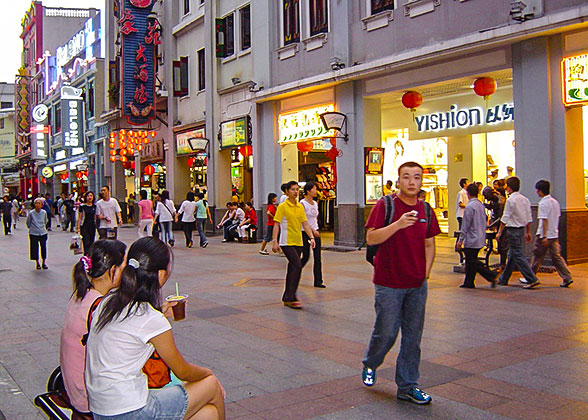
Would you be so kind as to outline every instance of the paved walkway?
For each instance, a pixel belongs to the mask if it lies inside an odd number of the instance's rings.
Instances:
[[[450,271],[455,258],[449,238],[438,239],[439,255],[431,278],[421,368],[421,386],[433,395],[433,405],[421,408],[395,400],[394,367],[396,353],[391,353],[379,371],[378,384],[372,388],[363,387],[360,378],[361,361],[374,319],[371,271],[362,252],[342,253],[324,252],[326,289],[313,289],[311,269],[305,268],[299,294],[305,308],[299,312],[280,305],[286,261],[282,257],[258,255],[258,245],[220,243],[220,238],[213,238],[208,249],[185,249],[178,234],[173,274],[163,293],[171,293],[177,280],[182,291],[191,294],[186,320],[173,324],[177,343],[188,360],[213,369],[227,390],[228,419],[371,419],[588,419],[588,285],[588,265],[571,267],[575,282],[570,289],[560,289],[557,274],[540,275],[542,286],[536,290],[525,290],[515,285],[491,290],[484,280],[478,280],[479,290],[458,289],[463,276]],[[60,329],[71,286],[71,268],[76,259],[68,249],[69,233],[52,232],[49,242],[49,271],[36,271],[28,258],[28,242],[22,227],[12,236],[0,238],[0,409],[9,420],[44,418],[31,403],[35,395],[44,391],[49,373],[57,366]],[[121,238],[129,243],[136,238],[134,229],[122,229]]]

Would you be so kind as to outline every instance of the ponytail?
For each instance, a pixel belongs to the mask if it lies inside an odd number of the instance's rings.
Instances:
[[[77,299],[82,300],[85,296],[88,290],[90,290],[93,286],[88,276],[84,263],[80,260],[79,262],[75,264],[73,271],[73,283],[74,293]]]

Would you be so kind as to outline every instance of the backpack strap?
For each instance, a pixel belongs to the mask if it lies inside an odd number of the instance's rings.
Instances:
[[[383,197],[385,202],[385,226],[387,226],[391,224],[394,216],[395,208],[394,199],[392,195],[387,195]]]
[[[426,214],[427,226],[426,234],[428,234],[430,229],[432,216],[432,208],[430,204],[428,202],[424,201],[425,213]]]
[[[91,325],[93,314],[96,309],[104,297],[105,296],[100,296],[94,300],[90,307],[87,318],[87,333],[82,336],[81,343],[84,346],[86,346],[91,326]]]

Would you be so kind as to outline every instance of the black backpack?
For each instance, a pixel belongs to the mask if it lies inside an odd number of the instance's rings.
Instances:
[[[382,198],[385,202],[385,227],[392,223],[394,215],[395,208],[394,199],[392,195],[387,195]],[[366,259],[373,267],[374,263],[374,259],[377,253],[380,244],[376,245],[366,245]],[[425,211],[427,222],[427,227],[426,232],[428,232],[430,227],[432,210],[431,206],[428,202],[424,202]]]

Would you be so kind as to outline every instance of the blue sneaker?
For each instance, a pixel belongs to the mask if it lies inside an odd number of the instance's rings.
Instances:
[[[417,387],[414,387],[405,393],[398,393],[397,396],[398,399],[408,401],[419,405],[423,405],[431,403],[432,397],[428,394]]]
[[[362,374],[362,378],[364,385],[368,386],[372,386],[375,384],[376,380],[376,373],[375,369],[367,368],[369,367],[364,366],[363,369]]]

